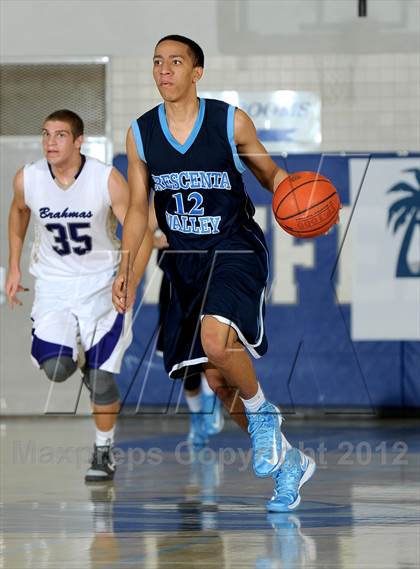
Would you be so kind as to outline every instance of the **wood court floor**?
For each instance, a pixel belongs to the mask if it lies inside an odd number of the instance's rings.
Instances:
[[[204,451],[191,455],[183,442],[188,425],[187,417],[155,415],[121,418],[117,438],[118,471],[114,483],[88,486],[82,481],[91,450],[93,425],[90,419],[77,417],[5,418],[1,421],[1,459],[2,533],[0,555],[0,568],[62,569],[69,568],[85,569],[140,567],[148,569],[179,568],[254,568],[259,569],[300,568],[375,568],[404,569],[420,567],[420,449],[419,421],[366,421],[357,416],[338,421],[287,419],[284,430],[293,444],[301,444],[317,458],[318,466],[315,476],[303,489],[303,500],[299,509],[289,514],[266,514],[265,503],[272,493],[271,479],[258,479],[251,473],[248,437],[229,423]]]

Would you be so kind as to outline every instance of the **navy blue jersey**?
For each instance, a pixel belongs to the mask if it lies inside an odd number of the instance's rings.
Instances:
[[[140,158],[147,164],[150,177],[150,186],[155,192],[154,202],[159,227],[165,233],[171,249],[182,250],[210,249],[246,226],[256,227],[253,217],[255,209],[244,188],[242,177],[244,167],[238,155],[234,141],[234,119],[235,107],[218,100],[200,99],[199,112],[193,130],[185,143],[181,145],[169,131],[163,103],[143,115],[131,124]]]

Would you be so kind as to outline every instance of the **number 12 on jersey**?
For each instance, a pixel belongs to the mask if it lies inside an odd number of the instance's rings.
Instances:
[[[175,210],[178,215],[183,215],[204,216],[204,209],[205,208],[201,207],[203,200],[203,196],[198,192],[191,192],[187,197],[187,202],[195,202],[193,206],[189,211],[185,211],[184,202],[182,193],[177,193],[172,196],[176,201],[176,210]]]

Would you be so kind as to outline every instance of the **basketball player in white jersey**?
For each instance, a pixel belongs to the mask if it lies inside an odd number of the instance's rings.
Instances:
[[[14,196],[9,215],[9,269],[5,287],[10,307],[22,304],[16,294],[26,290],[21,283],[20,261],[24,241],[31,214],[35,219],[35,237],[29,270],[35,278],[35,298],[32,310],[32,359],[52,382],[61,383],[73,375],[78,366],[79,345],[84,353],[83,380],[90,393],[96,428],[96,438],[91,466],[85,477],[86,481],[100,481],[112,479],[116,470],[112,450],[116,419],[119,409],[119,392],[113,374],[118,373],[125,350],[131,344],[131,314],[119,315],[112,305],[111,294],[112,280],[119,262],[119,241],[115,236],[116,219],[122,224],[128,207],[129,194],[126,182],[117,170],[95,159],[83,156],[80,151],[83,140],[83,122],[77,114],[68,110],[58,110],[45,119],[42,129],[43,159],[25,166],[18,171],[14,179]],[[139,281],[149,257],[143,253],[137,257],[134,278]],[[151,236],[146,248],[151,251]]]

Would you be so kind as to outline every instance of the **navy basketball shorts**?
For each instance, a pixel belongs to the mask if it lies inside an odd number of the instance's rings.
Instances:
[[[240,341],[256,359],[260,357],[267,351],[267,341],[264,328],[265,298],[268,275],[268,254],[263,242],[253,235],[243,237],[236,236],[215,250],[207,251],[166,252],[162,266],[171,283],[171,293],[165,320],[163,324],[165,368],[171,379],[184,378],[200,370],[208,361],[201,344],[201,322],[205,315],[211,316],[233,328],[236,332]]]

